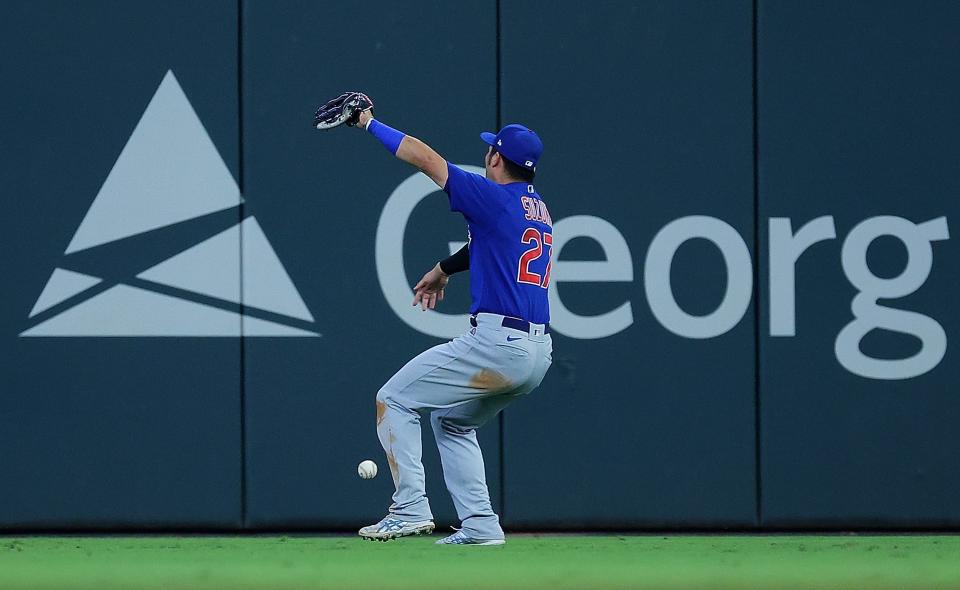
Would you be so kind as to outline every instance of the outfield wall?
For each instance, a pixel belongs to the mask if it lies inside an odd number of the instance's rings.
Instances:
[[[0,317],[0,429],[7,444],[0,456],[0,527],[7,529],[344,529],[382,516],[392,488],[388,475],[361,482],[354,466],[366,457],[385,465],[373,425],[375,391],[405,360],[464,329],[468,278],[454,278],[440,312],[421,313],[408,306],[410,284],[465,239],[465,226],[434,187],[357,130],[318,133],[308,126],[318,102],[344,89],[361,88],[376,100],[378,117],[427,141],[456,164],[483,166],[478,132],[519,120],[537,130],[547,145],[537,183],[556,221],[551,295],[555,364],[540,388],[481,431],[492,498],[508,528],[956,528],[960,523],[960,401],[953,339],[960,337],[960,250],[948,232],[960,213],[960,82],[955,75],[957,4],[944,2],[604,2],[583,11],[581,2],[500,1],[371,3],[353,24],[316,2],[214,2],[9,2],[0,8],[3,131],[0,143],[7,287]],[[423,425],[429,495],[439,521],[454,521],[427,422]]]

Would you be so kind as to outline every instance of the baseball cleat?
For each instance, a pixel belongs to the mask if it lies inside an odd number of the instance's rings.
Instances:
[[[469,545],[490,546],[505,545],[505,539],[477,539],[469,537],[460,530],[434,543],[438,545]]]
[[[431,534],[435,527],[434,523],[430,521],[408,522],[388,515],[379,522],[359,529],[359,535],[363,538],[369,540],[389,541],[389,540],[405,536],[427,534]]]

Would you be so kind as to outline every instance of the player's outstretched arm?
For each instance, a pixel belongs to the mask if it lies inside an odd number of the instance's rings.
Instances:
[[[423,172],[429,177],[441,188],[445,186],[448,176],[447,161],[429,146],[417,138],[404,134],[374,119],[369,110],[360,113],[356,127],[366,130],[376,137],[398,158],[414,166]]]

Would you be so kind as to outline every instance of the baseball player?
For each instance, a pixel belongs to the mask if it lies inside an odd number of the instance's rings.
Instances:
[[[491,506],[476,430],[516,399],[539,386],[553,360],[547,292],[550,276],[553,225],[547,208],[532,183],[543,145],[536,134],[522,125],[507,125],[496,134],[483,132],[480,137],[489,146],[485,158],[485,177],[469,173],[448,162],[428,145],[373,118],[371,100],[361,93],[348,93],[320,108],[314,123],[320,130],[344,123],[366,130],[398,158],[420,169],[448,194],[451,209],[467,218],[470,238],[468,245],[427,272],[414,288],[413,304],[425,310],[435,308],[451,275],[469,269],[471,284],[471,324],[461,336],[425,351],[407,363],[380,390],[376,397],[376,426],[396,488],[388,514],[379,522],[359,530],[360,537],[381,540],[432,532],[435,526],[425,489],[421,450],[420,415],[429,413],[447,485],[463,527],[436,544],[504,545],[505,535]]]

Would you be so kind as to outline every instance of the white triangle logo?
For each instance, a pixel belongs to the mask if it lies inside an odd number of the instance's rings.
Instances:
[[[256,219],[250,215],[237,224],[203,240],[131,277],[127,284],[56,267],[29,315],[38,322],[19,335],[67,337],[320,336],[313,328],[314,319]],[[171,70],[167,72],[64,253],[69,255],[241,206],[243,200],[235,181]]]
[[[52,274],[29,315],[31,317],[99,283],[101,279],[72,271],[55,268]]]

